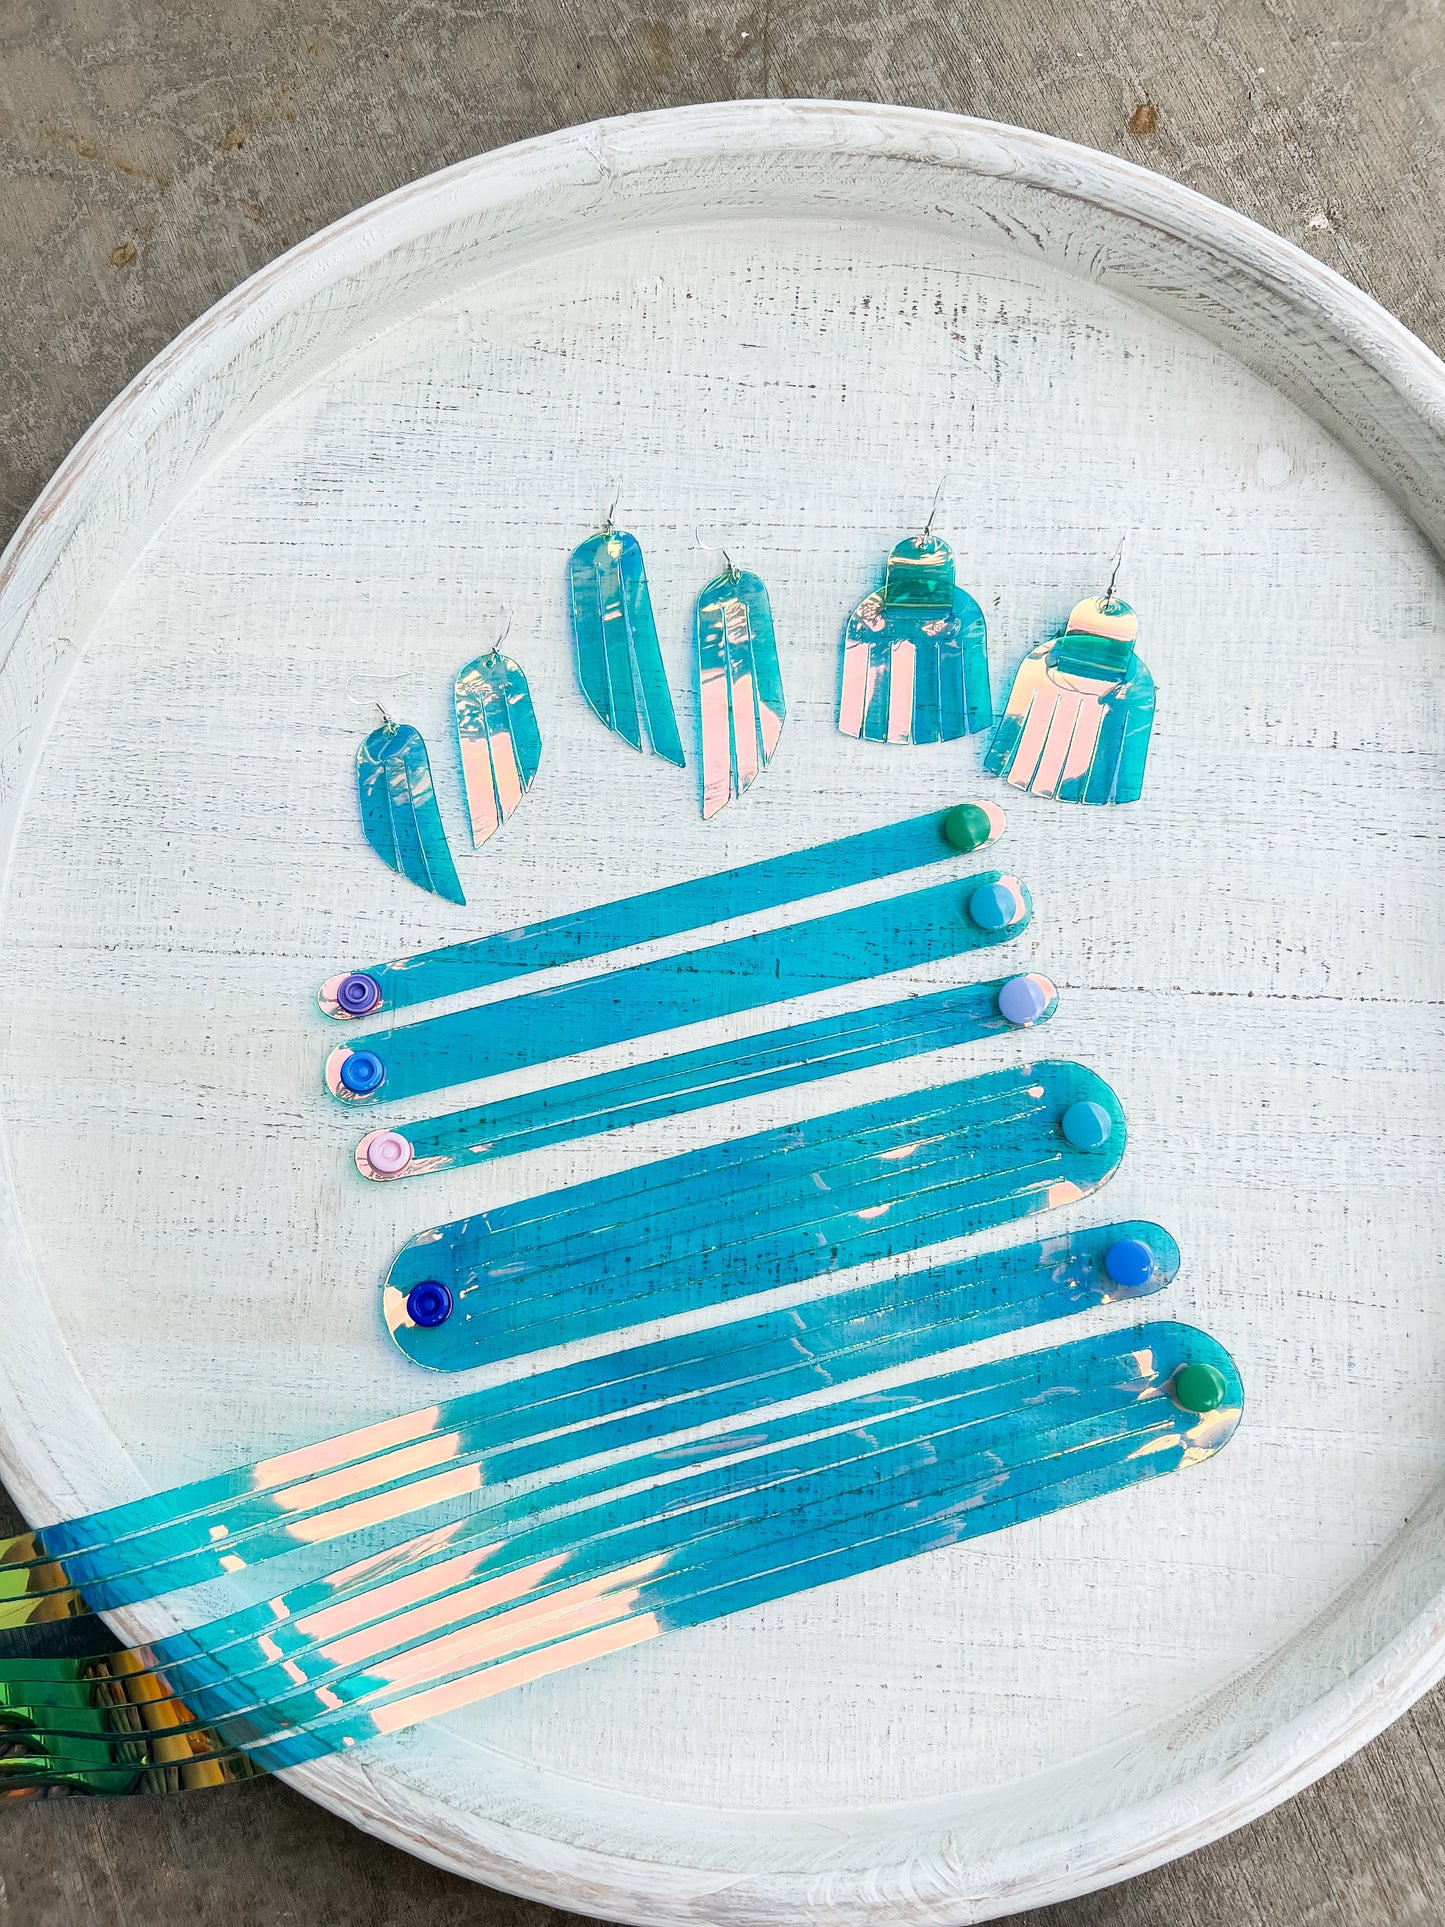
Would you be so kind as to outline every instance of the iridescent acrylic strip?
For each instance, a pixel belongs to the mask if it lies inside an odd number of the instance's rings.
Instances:
[[[631,1169],[422,1232],[399,1250],[383,1287],[383,1316],[399,1348],[431,1369],[458,1370],[793,1284],[851,1264],[886,1258],[1076,1201],[1108,1181],[1123,1154],[1126,1127],[1117,1100],[1100,1078],[1077,1064],[1047,1063],[902,1095]]]
[[[576,1459],[617,1451],[928,1358],[958,1345],[1159,1290],[1177,1274],[1179,1249],[1160,1226],[1133,1221],[1069,1233],[844,1291],[779,1311],[634,1347],[458,1397],[221,1475],[21,1536],[0,1549],[0,1627],[32,1624],[92,1607],[101,1611],[237,1571],[289,1551],[457,1502],[473,1507],[502,1480],[536,1476]]]
[[[710,819],[732,800],[744,793],[771,761],[781,734],[786,712],[770,599],[760,576],[730,566],[700,591],[695,612],[695,638],[698,672],[703,818]]]
[[[551,1577],[564,1562],[575,1576],[585,1550],[601,1548],[604,1561],[620,1533],[658,1527],[674,1549],[713,1533],[717,1518],[700,1508],[787,1483],[812,1470],[858,1466],[881,1449],[933,1439],[963,1424],[979,1427],[984,1449],[995,1454],[1022,1433],[1035,1445],[1058,1438],[1057,1430],[1038,1430],[1033,1399],[1017,1395],[1021,1382],[1031,1393],[1048,1369],[1049,1354],[1035,1354],[998,1374],[972,1369],[917,1379],[787,1413],[776,1407],[747,1415],[742,1424],[675,1452],[648,1454],[602,1474],[593,1472],[546,1487],[527,1502],[490,1508],[447,1531],[427,1535],[256,1604],[209,1626],[169,1637],[144,1650],[149,1670],[165,1669],[173,1691],[188,1693],[223,1675],[234,1681],[285,1664],[284,1678],[263,1677],[259,1691],[284,1694],[314,1650],[313,1634],[338,1631],[338,1606],[348,1606],[346,1630],[393,1621],[399,1607],[463,1596],[484,1576],[495,1594],[501,1574],[521,1574],[503,1592],[511,1598]],[[1064,1421],[1071,1428],[1114,1412],[1118,1396],[1107,1383],[1079,1389]],[[325,1608],[327,1629],[305,1619],[317,1606]]]
[[[334,1049],[323,1068],[326,1086],[343,1103],[410,1098],[430,1091],[946,959],[1013,940],[1028,927],[1032,903],[1019,879],[987,872],[976,878],[911,893],[522,996],[420,1020]]]
[[[567,965],[641,942],[662,938],[975,852],[1002,834],[1005,815],[995,804],[967,803],[826,843],[482,938],[338,974],[327,981],[317,996],[325,1014],[351,1020],[489,986],[530,972]]]
[[[604,723],[638,751],[642,749],[642,723],[655,754],[681,768],[685,762],[660,652],[641,553],[637,538],[610,525],[575,549],[569,564],[570,610],[579,683],[589,704]]]
[[[196,1710],[217,1717],[220,1736],[270,1770],[298,1763],[659,1634],[998,1529],[1208,1459],[1233,1435],[1243,1405],[1238,1375],[1227,1353],[1204,1334],[1178,1324],[1158,1324],[959,1374],[911,1390],[932,1403],[922,1409],[902,1393],[900,1422],[885,1418],[770,1481],[705,1497],[697,1508],[594,1535],[557,1560],[548,1528],[505,1543],[501,1564],[465,1571],[449,1594],[417,1593],[378,1619],[379,1594],[331,1615],[323,1599],[278,1614],[288,1648],[279,1662],[289,1694],[274,1669],[234,1681],[230,1665],[206,1682],[204,1662],[185,1675]],[[1181,1391],[1187,1378],[1210,1382],[1204,1407]]]
[[[379,1181],[425,1175],[789,1087],[1043,1023],[1056,1010],[1057,993],[1048,979],[1033,974],[972,984],[656,1060],[363,1136],[354,1157],[361,1175]]]

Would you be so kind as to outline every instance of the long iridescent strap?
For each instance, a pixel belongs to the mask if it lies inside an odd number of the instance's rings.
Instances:
[[[911,893],[502,1001],[459,1010],[377,1033],[331,1051],[324,1072],[327,1087],[344,1103],[410,1098],[422,1093],[943,960],[1013,940],[1027,928],[1032,912],[1030,897],[1018,879],[985,872],[962,887],[955,883]],[[353,1058],[365,1058],[365,1078],[357,1078]]]
[[[1200,1461],[1222,1447],[1237,1425],[1243,1398],[1232,1360],[1201,1332],[1163,1323],[956,1375],[944,1404],[909,1404],[893,1436],[887,1420],[844,1442],[825,1462],[642,1526],[605,1532],[556,1564],[524,1538],[505,1549],[520,1589],[466,1579],[448,1601],[431,1597],[356,1632],[354,1619],[296,1631],[303,1640],[322,1634],[301,1660],[290,1652],[280,1664],[288,1686],[304,1677],[305,1689],[217,1723],[216,1731],[269,1769],[285,1766],[392,1731],[591,1657],[934,1547],[954,1543]],[[1185,1365],[1214,1373],[1219,1397],[1202,1417],[1169,1395]],[[234,1692],[229,1682],[188,1696],[205,1712],[255,1694],[254,1680]]]
[[[324,984],[317,997],[326,1015],[349,1020],[480,989],[527,973],[571,964],[643,942],[667,937],[973,853],[1003,833],[1004,813],[994,804],[968,803],[949,811],[939,811],[478,939],[338,973]],[[359,997],[341,1003],[337,993],[348,980],[358,986]]]
[[[362,1175],[377,1182],[431,1174],[761,1094],[993,1036],[1025,1023],[1030,1027],[1047,1021],[1058,1004],[1054,986],[1043,977],[1033,975],[980,982],[682,1053],[365,1135],[357,1145],[355,1162]]]
[[[0,1571],[0,1626],[30,1624],[91,1608],[103,1610],[235,1572],[292,1550],[410,1521],[429,1510],[489,1503],[499,1484],[729,1418],[919,1361],[956,1346],[1158,1290],[1178,1272],[1178,1247],[1160,1226],[1133,1221],[1063,1234],[895,1279],[880,1280],[783,1310],[661,1340],[458,1397],[390,1421],[10,1541]]]
[[[780,1414],[778,1406],[746,1415],[732,1430],[692,1443],[673,1461],[664,1452],[637,1457],[614,1469],[608,1485],[595,1472],[549,1486],[505,1520],[496,1508],[241,1611],[143,1650],[151,1670],[164,1670],[173,1692],[190,1694],[212,1682],[267,1675],[255,1689],[257,1699],[285,1692],[318,1641],[377,1625],[393,1640],[410,1629],[399,1614],[424,1602],[432,1613],[440,1600],[485,1614],[527,1592],[576,1582],[585,1553],[601,1547],[604,1563],[614,1557],[620,1535],[655,1528],[674,1550],[716,1530],[718,1502],[742,1503],[759,1487],[787,1489],[810,1470],[860,1464],[881,1449],[932,1438],[964,1424],[988,1423],[985,1449],[998,1450],[1016,1430],[1035,1430],[1031,1404],[1011,1408],[991,1379],[981,1399],[977,1369],[934,1377]],[[1090,1393],[1084,1392],[1068,1417],[1094,1417]],[[204,1706],[203,1715],[242,1709],[234,1699],[226,1707]],[[344,1671],[342,1655],[327,1650],[325,1661]],[[283,1666],[285,1678],[271,1678],[268,1669]]]
[[[1094,1073],[1072,1064],[1040,1064],[866,1105],[625,1171],[421,1232],[398,1252],[383,1288],[383,1318],[406,1356],[432,1369],[455,1370],[778,1288],[848,1265],[892,1256],[1076,1201],[1108,1181],[1123,1154],[1126,1127],[1116,1097]],[[1098,1124],[1099,1140],[1086,1148],[1069,1141],[1061,1121],[1082,1110]]]

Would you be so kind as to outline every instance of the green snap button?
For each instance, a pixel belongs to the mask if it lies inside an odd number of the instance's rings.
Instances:
[[[955,807],[945,815],[942,828],[945,840],[956,850],[964,854],[971,853],[993,841],[1002,829],[1002,822],[995,823],[995,816],[1002,818],[1002,811],[992,811],[980,803],[972,802]]]
[[[1218,1369],[1208,1364],[1193,1363],[1182,1366],[1175,1374],[1171,1389],[1174,1400],[1183,1410],[1201,1415],[1214,1410],[1224,1403],[1227,1389],[1225,1379]]]

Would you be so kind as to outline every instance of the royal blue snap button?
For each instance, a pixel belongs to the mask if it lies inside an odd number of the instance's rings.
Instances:
[[[1060,1127],[1065,1140],[1072,1148],[1082,1151],[1093,1151],[1102,1148],[1112,1135],[1113,1125],[1108,1112],[1097,1102],[1087,1100],[1074,1103],[1066,1110],[1060,1122]]]
[[[449,1318],[452,1308],[452,1293],[442,1282],[428,1280],[415,1285],[408,1294],[406,1304],[408,1317],[414,1325],[425,1328],[437,1327]]]
[[[968,914],[972,921],[983,930],[994,931],[1006,928],[1017,920],[1017,902],[1013,891],[1001,883],[996,882],[978,886],[968,900]]]
[[[364,973],[352,973],[342,978],[335,991],[335,1000],[340,1010],[351,1016],[367,1015],[381,1003],[381,988],[374,978]]]
[[[1124,1288],[1139,1288],[1150,1282],[1155,1272],[1155,1259],[1151,1249],[1142,1239],[1126,1238],[1114,1242],[1104,1253],[1103,1264],[1106,1274],[1112,1282]]]
[[[1048,996],[1039,978],[1029,975],[1021,975],[1010,979],[1001,986],[997,998],[997,1009],[1007,1022],[1018,1027],[1028,1026],[1041,1018],[1048,1007]]]
[[[385,1079],[385,1067],[381,1058],[373,1051],[352,1051],[341,1063],[338,1074],[340,1083],[347,1092],[356,1095],[367,1095],[379,1088]]]

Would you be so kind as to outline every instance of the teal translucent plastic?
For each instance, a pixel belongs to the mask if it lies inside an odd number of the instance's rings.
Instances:
[[[494,1507],[446,1533],[434,1533],[211,1624],[141,1649],[152,1672],[164,1669],[171,1691],[185,1694],[223,1674],[233,1680],[284,1665],[285,1674],[260,1681],[260,1694],[283,1693],[317,1643],[318,1629],[305,1616],[324,1611],[334,1632],[340,1603],[358,1602],[362,1610],[347,1615],[347,1632],[393,1620],[402,1606],[452,1596],[505,1573],[565,1557],[567,1576],[576,1576],[583,1547],[614,1549],[619,1533],[659,1524],[675,1548],[716,1529],[716,1515],[700,1508],[825,1468],[858,1465],[879,1450],[931,1439],[965,1424],[986,1428],[974,1442],[995,1453],[1023,1433],[1053,1443],[1059,1432],[1038,1431],[1035,1406],[1018,1401],[1018,1385],[1037,1386],[1042,1354],[999,1378],[974,1368],[869,1391],[797,1412],[752,1412],[741,1426],[670,1454],[655,1453],[553,1484],[533,1495],[533,1502]],[[1113,1385],[1095,1383],[1076,1389],[1064,1424],[1096,1423],[1102,1411],[1113,1424],[1118,1401]]]
[[[1013,1028],[998,1010],[998,993],[1007,979],[996,979],[820,1020],[661,1059],[399,1127],[413,1154],[401,1175],[408,1178],[460,1167],[772,1091],[992,1036]],[[363,1138],[356,1161],[363,1175],[383,1181],[366,1163]],[[1036,1023],[1047,1021],[1055,1006],[1050,1002]]]
[[[880,1371],[912,1364],[957,1345],[1158,1290],[1178,1273],[1176,1242],[1158,1225],[1131,1221],[1068,1233],[845,1291],[782,1310],[609,1354],[450,1399],[409,1415],[115,1508],[47,1527],[0,1567],[0,1607],[8,1594],[23,1603],[58,1585],[79,1585],[93,1610],[109,1609],[258,1564],[314,1537],[319,1515],[387,1493],[406,1495],[393,1517],[404,1520],[440,1502],[432,1482],[471,1465],[482,1468],[475,1493],[587,1456],[633,1448],[650,1440],[822,1391]],[[1144,1286],[1130,1291],[1111,1281],[1102,1261],[1110,1247],[1131,1238],[1149,1246],[1154,1270]]]
[[[514,1069],[937,961],[1013,940],[1028,927],[1033,904],[1018,880],[984,872],[961,887],[956,881],[496,1003],[457,1011],[365,1036],[358,1047],[379,1057],[386,1071],[375,1098],[398,1100]],[[1014,920],[1001,929],[982,929],[967,913],[972,892],[992,882],[1002,883],[1015,905]],[[339,1076],[350,1046],[341,1046],[328,1058],[324,1081],[338,1099],[355,1104],[374,1100],[345,1091]]]
[[[383,1288],[383,1316],[397,1344],[414,1362],[436,1370],[459,1370],[651,1319],[678,1315],[968,1234],[1080,1199],[1108,1181],[1124,1152],[1125,1124],[1116,1096],[1092,1071],[1070,1063],[1046,1063],[910,1093],[641,1166],[424,1231],[399,1250]],[[1110,1137],[1096,1150],[1077,1150],[1061,1136],[1061,1116],[1081,1101],[1099,1104],[1110,1119]],[[443,1285],[453,1308],[441,1324],[417,1325],[408,1310],[408,1295],[423,1282]]]
[[[456,675],[454,691],[456,730],[473,846],[480,847],[511,816],[535,778],[541,759],[540,734],[527,680],[518,662],[495,649],[465,665]]]
[[[943,826],[947,812],[933,813],[471,941],[363,967],[380,989],[383,1008],[399,1009],[489,986],[530,972],[567,965],[634,944],[675,934],[965,855],[945,838]],[[328,1016],[347,1017],[322,990],[321,1003]]]
[[[699,729],[702,771],[702,815],[707,820],[745,791],[772,760],[785,719],[786,709],[770,602],[764,582],[756,574],[731,567],[703,588],[695,609],[695,635],[699,690]]]
[[[1132,608],[1118,597],[1088,599],[1075,606],[1065,631],[1032,649],[1016,672],[1005,709],[984,760],[984,768],[1018,788],[1066,802],[1100,805],[1134,802],[1141,793],[1155,709],[1153,678],[1134,650],[1138,621]]]
[[[673,1487],[666,1510],[635,1519],[630,1510],[653,1502],[645,1492],[599,1511],[590,1534],[576,1515],[504,1541],[483,1564],[467,1561],[451,1592],[427,1592],[387,1617],[364,1618],[380,1598],[315,1639],[295,1606],[276,1616],[280,1638],[266,1668],[237,1675],[258,1650],[244,1642],[220,1665],[215,1650],[165,1672],[196,1713],[211,1720],[222,1744],[243,1745],[256,1763],[272,1770],[390,1731],[580,1660],[926,1550],[949,1545],[1202,1461],[1221,1448],[1238,1424],[1243,1396],[1233,1362],[1207,1335],[1178,1324],[1156,1324],[882,1393],[861,1426],[705,1471]],[[1169,1396],[1169,1384],[1185,1363],[1211,1365],[1224,1382],[1224,1403],[1204,1418],[1181,1410]]]
[[[955,586],[953,552],[938,538],[926,533],[900,541],[890,555],[882,587],[863,599],[845,628],[838,722],[841,733],[875,742],[924,743],[953,740],[986,727],[993,721],[983,612],[972,596]]]
[[[366,736],[357,753],[358,794],[363,831],[371,847],[386,865],[422,888],[457,904],[465,903],[436,803],[427,751],[420,733],[413,726],[388,721]]]
[[[681,768],[685,762],[663,667],[639,543],[631,534],[609,527],[580,544],[571,557],[569,571],[571,619],[578,679],[585,697],[601,720],[635,749],[642,749],[641,726],[644,722],[653,752]]]

